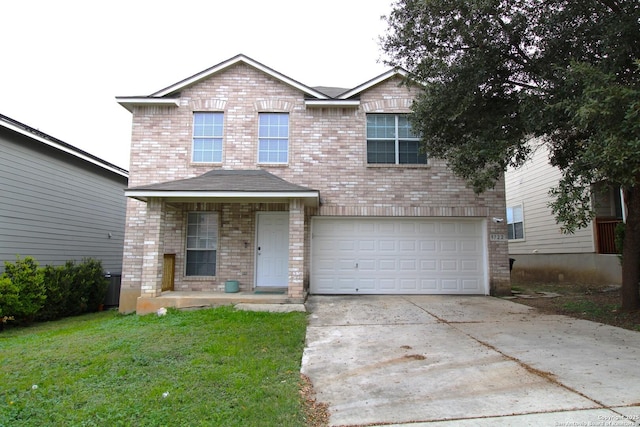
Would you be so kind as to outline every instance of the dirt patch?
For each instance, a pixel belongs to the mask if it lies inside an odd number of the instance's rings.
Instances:
[[[515,297],[512,301],[536,308],[545,313],[565,315],[573,317],[597,322],[640,332],[640,311],[632,312],[621,312],[621,298],[619,286],[603,285],[591,285],[570,283],[556,284],[545,283],[531,284],[518,284],[515,280],[511,287]]]
[[[403,359],[414,360],[424,360],[427,358],[423,355],[417,354],[412,354],[410,355],[406,355],[402,357]]]
[[[326,427],[329,423],[329,417],[328,404],[317,402],[316,395],[311,382],[307,376],[301,374],[301,391],[300,389],[301,396],[305,410],[306,426],[311,427]]]

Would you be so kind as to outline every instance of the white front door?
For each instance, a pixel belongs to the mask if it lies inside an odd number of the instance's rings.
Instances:
[[[289,236],[289,216],[288,212],[262,212],[257,214],[256,270],[256,287],[288,287]]]

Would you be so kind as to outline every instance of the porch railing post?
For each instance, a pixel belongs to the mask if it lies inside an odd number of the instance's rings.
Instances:
[[[304,223],[305,219],[304,212],[304,205],[301,199],[291,199],[289,206],[289,266],[288,289],[288,297],[298,299],[303,297],[304,271]]]
[[[150,198],[147,203],[147,210],[146,219],[144,227],[143,251],[141,290],[141,298],[150,297],[155,297],[161,295],[162,283],[164,242],[165,210],[165,204],[163,199],[154,198]]]

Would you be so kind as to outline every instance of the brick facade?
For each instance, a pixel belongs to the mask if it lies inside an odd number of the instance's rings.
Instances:
[[[505,217],[504,183],[480,196],[476,195],[441,162],[433,159],[423,166],[366,165],[366,113],[409,113],[414,93],[396,78],[388,79],[360,93],[360,105],[356,107],[311,107],[305,105],[305,93],[241,61],[182,90],[179,95],[179,107],[138,106],[133,109],[130,179],[130,187],[194,177],[213,169],[263,169],[290,182],[319,191],[321,204],[318,209],[306,207],[297,199],[285,203],[145,203],[134,200],[128,201],[120,311],[134,311],[136,298],[142,295],[154,295],[158,290],[148,283],[161,268],[147,263],[155,255],[157,264],[163,252],[176,254],[175,290],[204,291],[222,291],[226,279],[239,280],[241,290],[250,291],[253,287],[255,271],[254,265],[256,213],[262,211],[289,211],[290,243],[289,266],[289,297],[301,299],[308,288],[310,248],[310,216],[379,216],[474,217],[487,219],[487,237],[493,234],[506,235],[506,224],[491,221],[492,217]],[[191,211],[215,211],[219,214],[218,273],[215,278],[188,278],[184,276],[186,213]],[[258,116],[260,112],[289,112],[289,161],[287,165],[262,165],[257,162]],[[191,155],[193,113],[204,111],[224,112],[223,161],[215,164],[195,164],[190,161]],[[507,293],[509,287],[509,274],[507,241],[487,239],[490,288],[493,294]],[[162,243],[154,241],[158,232],[163,235]],[[157,224],[156,218],[164,218],[163,225]]]

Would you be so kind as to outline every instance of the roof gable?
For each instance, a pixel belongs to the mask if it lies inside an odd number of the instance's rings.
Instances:
[[[134,106],[179,106],[179,92],[187,87],[195,84],[227,69],[239,63],[244,63],[270,76],[275,79],[299,90],[305,94],[305,104],[309,107],[339,106],[344,107],[357,107],[359,103],[357,96],[368,89],[384,81],[399,75],[405,78],[409,75],[405,70],[398,68],[390,70],[370,80],[351,89],[345,89],[319,86],[315,87],[310,87],[242,54],[240,54],[147,96],[132,96],[116,97],[117,102],[133,113]]]
[[[33,141],[53,148],[59,151],[63,152],[104,169],[112,173],[128,178],[129,174],[128,171],[87,152],[79,149],[69,144],[11,118],[7,116],[0,114],[0,127],[7,129],[27,137]]]
[[[266,74],[305,93],[306,95],[322,99],[327,98],[327,95],[311,87],[307,86],[276,71],[269,67],[242,54],[240,54],[211,67],[172,85],[158,91],[150,95],[150,97],[165,97],[176,93],[186,87],[194,84],[239,63],[243,63],[257,69]]]

